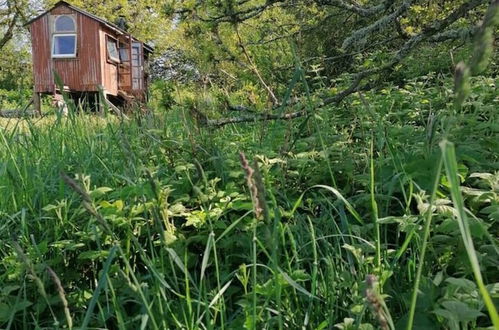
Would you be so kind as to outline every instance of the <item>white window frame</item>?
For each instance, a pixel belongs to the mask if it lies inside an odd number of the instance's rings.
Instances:
[[[75,33],[54,33],[52,37],[52,48],[51,50],[52,58],[76,58],[77,50],[77,34]],[[65,36],[71,36],[75,38],[74,45],[74,52],[71,54],[55,54],[55,38],[58,37],[63,37]]]
[[[109,61],[113,63],[121,63],[120,55],[120,51],[119,44],[118,40],[108,35],[106,35],[106,50],[108,62]],[[111,41],[115,44],[118,55],[118,57],[113,57],[109,51],[108,45],[109,41]]]
[[[75,17],[73,15],[64,14],[60,15],[54,16],[52,28],[51,57],[58,59],[71,58],[76,58],[78,50],[78,41],[77,32],[78,28]],[[63,37],[68,36],[74,37],[74,52],[71,54],[55,54],[55,37]],[[74,30],[70,31],[60,31],[56,30],[57,20],[62,17],[66,17],[70,18],[73,22]]]

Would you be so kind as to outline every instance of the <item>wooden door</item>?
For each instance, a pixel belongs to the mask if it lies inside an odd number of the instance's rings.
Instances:
[[[132,83],[131,74],[132,74],[130,57],[131,55],[130,46],[129,42],[124,40],[120,40],[119,44],[120,60],[118,76],[119,76],[119,90],[128,91],[132,90]]]

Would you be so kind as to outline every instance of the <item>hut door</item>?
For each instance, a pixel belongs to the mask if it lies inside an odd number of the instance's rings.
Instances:
[[[119,90],[129,91],[132,86],[131,76],[130,59],[130,51],[129,44],[125,41],[120,41],[119,46],[120,58],[121,62],[119,66],[119,72],[118,70],[119,80]]]
[[[133,42],[131,51],[132,79],[132,90],[144,90],[144,68],[143,57],[144,59],[143,52],[142,43],[138,42]]]

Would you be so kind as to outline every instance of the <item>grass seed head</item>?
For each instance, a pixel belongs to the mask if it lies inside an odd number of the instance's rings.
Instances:
[[[57,289],[60,298],[63,305],[66,319],[69,329],[72,329],[73,325],[72,318],[69,309],[67,300],[65,294],[64,288],[63,288],[60,280],[56,273],[49,267],[47,265],[47,271],[55,285]]]
[[[250,166],[248,161],[244,153],[240,151],[240,160],[242,167],[246,173],[246,177],[248,188],[249,188],[254,208],[255,216],[258,219],[260,219],[262,215],[263,209],[260,202],[259,193],[257,185],[255,181],[255,170]]]
[[[385,329],[389,330],[388,322],[383,309],[383,303],[382,298],[377,291],[377,279],[375,275],[367,275],[366,278],[367,289],[366,290],[366,299],[373,313],[378,320],[381,329],[385,330]]]

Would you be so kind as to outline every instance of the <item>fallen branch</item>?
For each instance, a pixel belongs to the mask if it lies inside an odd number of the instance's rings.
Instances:
[[[227,104],[227,108],[229,111],[240,112],[249,112],[254,113],[255,111],[255,110],[243,105],[235,105]]]
[[[278,114],[264,114],[252,116],[245,116],[229,118],[225,118],[216,120],[206,120],[206,125],[214,127],[221,127],[230,124],[250,122],[254,122],[274,120],[289,120],[304,116],[308,113],[304,111],[297,111],[297,112]]]
[[[15,110],[0,110],[0,117],[7,118],[16,118],[31,117],[35,117],[36,115],[35,111],[25,110],[13,109]]]

